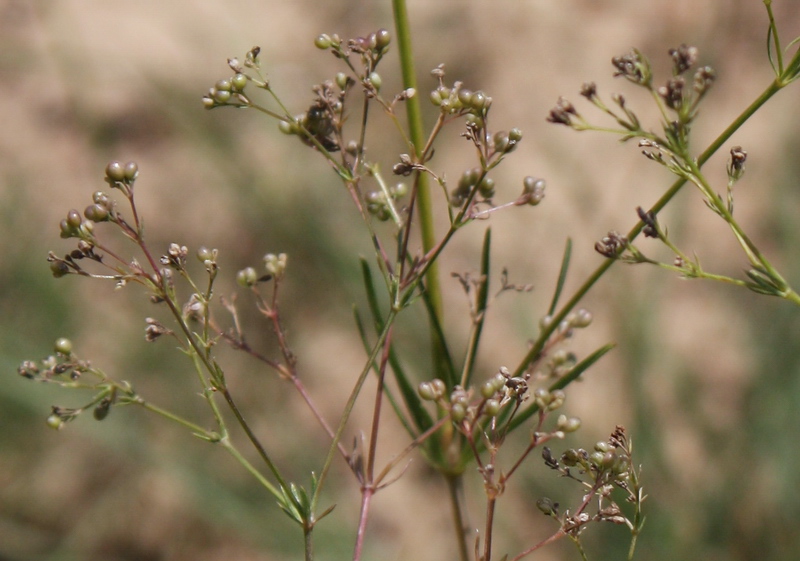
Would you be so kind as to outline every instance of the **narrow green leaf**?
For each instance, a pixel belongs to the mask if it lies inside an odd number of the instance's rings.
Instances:
[[[368,305],[375,324],[375,329],[378,333],[382,331],[383,327],[383,321],[378,300],[378,298],[369,264],[363,257],[360,260],[362,273]]]
[[[433,365],[436,371],[436,376],[440,377],[446,384],[448,388],[452,388],[454,385],[458,384],[456,370],[445,336],[442,326],[436,313],[427,290],[422,290],[422,299],[428,313],[430,326],[433,331],[432,338],[438,341],[440,349],[439,357],[441,363]]]
[[[549,390],[563,389],[580,377],[584,372],[598,361],[603,356],[614,348],[616,344],[606,344],[595,351],[577,364],[565,375],[549,386]],[[539,411],[539,407],[534,404],[523,411],[519,412],[510,424],[509,433]]]
[[[613,349],[616,345],[611,342],[596,350],[573,367],[568,374],[562,377],[550,386],[549,389],[551,391],[564,388],[577,379],[587,370],[606,354]]]
[[[562,259],[561,266],[554,294],[548,311],[548,315],[551,316],[555,313],[556,308],[566,280],[571,257],[572,242],[570,238],[567,238],[564,253]]]
[[[416,386],[409,381],[402,366],[395,350],[391,347],[389,357],[389,363],[394,374],[396,382],[401,393],[406,406],[413,419],[417,431],[414,431],[406,421],[404,417],[398,414],[406,429],[412,437],[416,437],[420,433],[425,431],[433,425],[433,421],[417,392]]]

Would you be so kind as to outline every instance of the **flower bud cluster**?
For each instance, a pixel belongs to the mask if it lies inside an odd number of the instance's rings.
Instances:
[[[59,225],[60,233],[60,237],[66,239],[75,237],[87,240],[92,240],[94,231],[94,223],[89,220],[84,220],[79,211],[75,209],[71,209],[67,214],[66,218],[61,221]]]
[[[609,231],[607,235],[603,237],[600,241],[595,244],[595,250],[602,255],[608,258],[616,258],[630,245],[627,237],[615,231]]]
[[[621,76],[635,84],[649,87],[652,80],[652,73],[649,61],[638,49],[632,49],[630,53],[612,58],[612,63],[616,70],[613,77]]]
[[[79,360],[73,353],[73,344],[68,338],[57,338],[54,344],[54,354],[49,356],[38,363],[28,360],[22,362],[17,370],[18,374],[25,378],[47,382],[51,381],[74,382],[90,369],[90,362],[83,360]]]
[[[161,256],[160,261],[162,265],[170,267],[178,271],[182,271],[185,270],[188,253],[188,248],[175,243],[170,243],[168,250],[168,254]]]
[[[528,204],[526,205],[536,206],[541,203],[545,196],[545,191],[546,183],[544,179],[526,176],[523,181],[523,190],[522,194],[514,204],[521,205]]]
[[[382,221],[386,221],[391,217],[390,202],[387,198],[386,193],[382,190],[373,190],[367,192],[364,196],[367,210],[370,214]],[[395,185],[389,186],[387,190],[391,202],[395,202],[408,193],[408,186],[404,183],[398,183]]]
[[[264,282],[274,278],[278,280],[283,277],[288,261],[288,256],[284,253],[276,254],[270,253],[265,255],[263,260],[267,274],[259,275],[254,267],[247,267],[237,272],[236,280],[239,285],[245,287],[252,287],[260,282]]]
[[[432,104],[438,107],[442,113],[449,115],[470,115],[470,122],[482,129],[484,120],[492,104],[492,98],[480,90],[472,91],[462,87],[462,83],[457,81],[451,86],[445,86],[442,79],[444,75],[444,67],[441,65],[431,73],[439,79],[440,85],[431,92],[429,98]]]
[[[477,391],[471,388],[466,389],[456,385],[448,395],[446,385],[442,380],[436,379],[426,382],[422,382],[418,387],[418,393],[423,400],[436,402],[444,409],[449,411],[451,419],[458,424],[465,422],[470,425],[478,419],[496,417],[505,406],[510,403],[520,403],[525,399],[528,388],[526,379],[512,377],[507,368],[501,367],[499,371],[480,385]],[[475,393],[479,394],[480,398],[476,400],[472,399]]]
[[[208,91],[207,95],[202,98],[203,106],[207,109],[212,109],[219,106],[230,105],[242,107],[249,105],[249,99],[244,95],[244,91],[250,79],[247,75],[241,72],[237,72],[230,78],[219,79]]]
[[[539,409],[545,412],[551,412],[561,407],[564,403],[566,396],[562,390],[556,390],[550,391],[544,388],[537,388],[533,393],[533,399]]]
[[[130,161],[124,164],[117,161],[112,161],[106,166],[105,173],[105,180],[111,187],[118,188],[122,186],[132,186],[138,176],[138,163]]]
[[[583,307],[569,313],[559,324],[556,328],[556,333],[562,338],[569,338],[573,336],[573,330],[585,328],[591,325],[593,320],[593,316],[591,312]],[[539,323],[541,329],[546,329],[553,323],[554,319],[550,314],[542,317]],[[558,352],[554,354],[554,361],[560,364],[567,363],[574,360],[574,356],[564,355],[563,360],[556,360],[555,357],[563,356]]]
[[[264,259],[265,267],[268,273],[278,280],[284,275],[288,260],[288,257],[286,253],[280,253],[276,255],[271,253],[265,255]]]
[[[53,383],[69,387],[76,387],[76,381],[82,372],[90,372],[101,377],[100,382],[93,385],[83,383],[78,387],[87,388],[91,387],[98,392],[88,403],[81,407],[75,408],[67,408],[56,406],[51,406],[51,412],[46,419],[46,424],[53,429],[59,430],[63,428],[66,423],[74,420],[82,413],[89,409],[93,409],[93,417],[100,422],[107,417],[112,407],[117,401],[118,390],[124,393],[131,394],[130,388],[127,384],[119,385],[110,382],[100,373],[91,369],[88,362],[79,360],[71,354],[71,343],[66,339],[61,338],[56,343],[56,355],[49,357],[41,362],[42,370],[33,361],[26,361],[19,367],[19,373],[25,377],[39,381]]]
[[[495,183],[493,179],[488,177],[481,169],[476,167],[464,171],[459,179],[457,186],[451,191],[450,198],[450,205],[456,208],[460,208],[470,197],[473,190],[477,188],[478,193],[483,200],[489,201],[495,195]]]
[[[589,474],[593,480],[604,484],[615,485],[625,489],[629,488],[631,476],[637,476],[633,472],[630,442],[627,437],[624,427],[618,426],[607,441],[597,441],[591,452],[581,448],[568,449],[561,455],[559,459],[555,459],[548,448],[544,448],[543,457],[547,466],[560,471],[566,476],[573,476],[571,468],[579,468],[581,473]]]

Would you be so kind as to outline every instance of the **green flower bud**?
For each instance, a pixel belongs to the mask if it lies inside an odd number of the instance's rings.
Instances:
[[[544,197],[545,183],[544,179],[538,179],[530,176],[526,176],[523,181],[523,196],[527,199],[527,203],[533,206],[538,205]]]
[[[75,233],[75,229],[71,227],[68,223],[66,219],[62,219],[59,224],[60,232],[60,238],[68,238],[73,237]]]
[[[92,199],[95,204],[99,204],[110,210],[113,206],[110,198],[105,192],[101,191],[97,191],[93,194]]]
[[[474,110],[479,113],[486,107],[487,97],[482,91],[477,91],[472,94],[471,99],[471,105]]]
[[[461,103],[465,106],[471,106],[473,92],[470,90],[464,88],[460,88],[458,92],[458,98]]]
[[[57,414],[52,414],[47,417],[46,423],[49,427],[54,429],[59,430],[64,426],[64,422]]]
[[[588,327],[591,323],[593,318],[592,314],[588,310],[581,308],[575,313],[575,317],[571,323],[573,327],[579,328],[583,328]]]
[[[604,454],[600,464],[604,469],[608,469],[613,468],[617,461],[617,456],[614,450],[610,450]]]
[[[347,74],[340,72],[336,74],[335,80],[338,87],[342,90],[346,90],[349,80]]]
[[[231,96],[231,92],[228,90],[223,90],[215,89],[213,96],[214,101],[220,104],[225,104],[230,100]]]
[[[79,235],[86,238],[93,237],[94,223],[90,221],[83,221],[80,226],[78,230]]]
[[[418,393],[420,397],[424,400],[428,401],[432,401],[436,399],[435,391],[432,384],[426,381],[427,382],[421,382],[418,387]]]
[[[230,92],[232,89],[232,85],[230,79],[222,79],[217,81],[214,87],[217,92],[225,91]]]
[[[486,416],[492,417],[496,416],[499,412],[501,408],[500,402],[495,399],[488,399],[484,406],[484,412]]]
[[[61,337],[63,338],[59,338],[55,341],[54,348],[55,352],[67,356],[71,355],[72,349],[72,343],[69,339]]]
[[[580,428],[581,424],[581,420],[576,417],[568,417],[562,414],[563,415],[559,415],[557,422],[557,429],[565,433],[574,432]]]
[[[562,463],[568,467],[573,467],[577,465],[580,460],[580,455],[578,451],[574,449],[567,449],[562,455],[560,459]]]
[[[479,129],[483,129],[485,125],[485,122],[483,118],[473,113],[468,113],[465,117],[466,122],[475,127]]]
[[[321,34],[315,39],[314,43],[317,48],[322,50],[326,50],[330,48],[332,44],[331,38],[326,34]]]
[[[68,212],[66,223],[70,228],[75,229],[79,228],[83,221],[80,214],[77,210],[73,209]]]
[[[135,162],[126,162],[124,170],[124,178],[126,182],[131,183],[137,178],[138,174],[138,164]]]
[[[119,182],[123,181],[124,177],[124,167],[120,162],[116,161],[112,161],[107,165],[105,170],[106,178],[112,182]]]
[[[493,138],[495,150],[502,153],[507,151],[510,149],[511,145],[510,139],[508,133],[500,131],[494,134]]]
[[[380,91],[382,83],[382,79],[380,75],[376,72],[372,72],[368,78],[369,82],[372,84],[376,91]]]
[[[594,450],[600,452],[604,453],[609,451],[611,449],[611,445],[606,441],[599,441],[594,445]]]
[[[257,281],[257,274],[254,268],[248,267],[244,269],[239,271],[236,276],[236,280],[239,285],[245,287],[251,287],[255,285]]]
[[[481,171],[479,168],[472,168],[463,172],[459,180],[458,189],[462,192],[467,193],[476,183],[480,175]]]
[[[60,260],[55,260],[50,263],[50,268],[51,272],[55,278],[59,278],[68,274],[70,270],[68,266],[64,261]]]
[[[94,222],[103,222],[109,218],[109,213],[107,208],[99,204],[89,205],[85,210],[84,213],[85,218]]]
[[[504,389],[507,379],[500,371],[493,376],[492,381],[495,391],[500,391],[503,387]]]
[[[196,250],[196,256],[200,262],[203,263],[206,261],[213,260],[214,258],[214,252],[206,247],[202,246]]]
[[[281,277],[285,270],[287,263],[288,257],[284,252],[277,255],[270,253],[265,256],[264,259],[265,265],[267,272],[276,277]]]
[[[550,395],[551,399],[548,405],[548,410],[553,410],[557,409],[562,406],[566,398],[565,393],[561,390],[553,390]]]
[[[390,193],[394,199],[400,198],[408,194],[409,188],[405,183],[398,183],[390,188]]]
[[[240,92],[246,87],[248,80],[247,75],[240,73],[236,73],[231,80],[231,85],[233,90]]]
[[[382,191],[373,190],[366,193],[365,196],[365,201],[369,204],[373,204],[377,205],[386,203],[385,196]]]
[[[391,33],[387,29],[381,28],[375,34],[375,45],[377,49],[382,50],[387,48],[391,41]]]
[[[481,385],[480,394],[485,398],[489,398],[493,396],[497,391],[494,384],[493,380],[488,380]]]
[[[466,406],[461,403],[453,403],[451,406],[451,417],[453,421],[458,422],[462,421],[466,416],[467,410]]]
[[[278,127],[281,132],[288,135],[296,134],[296,127],[294,123],[282,119],[279,123]]]
[[[443,381],[437,378],[431,381],[431,383],[436,393],[437,399],[443,396],[446,390],[446,386]]]
[[[487,199],[491,198],[495,193],[495,184],[494,180],[488,177],[485,177],[478,186],[480,194]]]
[[[519,142],[522,138],[523,135],[521,130],[518,128],[514,128],[509,131],[508,136],[509,140],[510,140],[515,143]]]

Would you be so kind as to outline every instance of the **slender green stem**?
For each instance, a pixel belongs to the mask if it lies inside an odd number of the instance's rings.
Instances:
[[[414,63],[408,14],[405,0],[392,0],[395,25],[398,38],[398,45],[404,88],[412,88],[418,91],[416,71]],[[434,247],[436,242],[429,182],[427,174],[417,172],[417,199],[416,203],[420,225],[423,248],[426,253]],[[420,94],[407,99],[406,106],[410,137],[418,158],[422,156],[422,151],[425,144],[425,137],[421,113]],[[435,313],[441,321],[443,307],[437,265],[433,265],[428,269],[426,287]]]
[[[215,437],[219,437],[219,435],[215,435],[206,429],[171,412],[144,400],[141,397],[137,396],[130,400],[131,402],[141,406],[147,410],[157,414],[190,430],[197,435],[206,438],[211,439]]]
[[[469,561],[469,551],[467,545],[465,527],[465,521],[463,517],[460,493],[463,482],[462,476],[453,476],[447,475],[445,477],[448,487],[453,523],[456,534],[456,540],[459,550],[459,559],[462,561]]]
[[[521,376],[527,368],[540,354],[550,336],[569,313],[583,298],[597,282],[617,261],[613,259],[607,259],[584,281],[569,300],[554,317],[552,322],[544,328],[535,342],[516,368],[513,376]],[[786,84],[781,83],[776,79],[744,110],[700,155],[697,159],[697,167],[701,166],[757,111]],[[656,202],[649,211],[655,215],[667,205],[687,182],[686,178],[680,178],[672,184],[668,190]],[[631,241],[637,237],[645,225],[640,220],[630,231],[627,237]],[[522,413],[523,417],[527,415],[527,411]]]
[[[289,490],[290,488],[288,484],[283,478],[276,466],[272,461],[265,449],[244,418],[226,387],[220,390],[226,402],[250,441],[268,468],[275,478],[282,489]]]
[[[230,441],[227,437],[220,441],[220,444],[252,475],[258,480],[260,484],[264,487],[274,496],[279,500],[283,500],[283,496],[281,492],[254,467],[238,450]]]

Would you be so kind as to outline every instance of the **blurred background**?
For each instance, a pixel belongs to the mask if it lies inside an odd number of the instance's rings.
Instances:
[[[27,381],[14,373],[21,360],[47,357],[57,336],[70,336],[77,353],[116,378],[130,380],[144,396],[210,425],[188,364],[169,342],[144,343],[144,317],[162,314],[135,285],[116,292],[111,284],[71,277],[53,280],[45,260],[49,249],[64,255],[74,244],[58,238],[58,224],[70,208],[83,209],[103,183],[103,169],[110,159],[138,161],[137,197],[152,248],[163,252],[170,242],[220,249],[218,296],[235,293],[234,272],[273,251],[290,255],[282,309],[304,381],[334,424],[365,357],[352,322],[352,304],[364,307],[357,257],[370,254],[370,244],[340,183],[321,158],[254,111],[203,110],[200,97],[219,79],[231,75],[225,60],[258,45],[273,86],[296,113],[308,108],[312,85],[333,77],[341,67],[312,43],[321,31],[350,38],[393,26],[389,0],[166,2],[0,0],[0,195],[1,201],[0,330],[0,561],[295,559],[302,557],[301,533],[228,455],[135,408],[118,408],[101,424],[86,415],[57,433],[44,424],[51,405],[80,406],[82,397]],[[480,359],[481,373],[517,365],[548,306],[567,236],[575,243],[568,295],[602,262],[592,245],[610,229],[626,232],[635,222],[635,207],[651,205],[673,180],[664,169],[641,157],[638,148],[595,133],[580,134],[544,121],[560,94],[570,98],[589,119],[602,121],[577,94],[582,83],[593,79],[606,100],[612,91],[625,92],[631,107],[657,127],[649,100],[626,83],[613,80],[610,59],[635,46],[650,57],[660,82],[669,74],[668,48],[692,43],[719,75],[694,129],[698,153],[770,84],[765,11],[759,0],[698,3],[691,0],[441,1],[408,0],[424,99],[435,84],[426,72],[443,62],[450,80],[493,96],[492,127],[523,129],[524,141],[494,175],[500,202],[517,197],[525,174],[547,179],[547,197],[540,207],[508,210],[462,231],[442,262],[447,324],[459,349],[469,328],[468,303],[451,272],[477,272],[483,230],[493,227],[495,272],[507,266],[511,282],[535,285],[531,294],[504,294],[490,311]],[[621,423],[627,427],[644,470],[648,521],[639,545],[638,559],[796,559],[800,541],[800,448],[795,437],[800,423],[800,312],[789,304],[721,285],[685,281],[653,268],[615,266],[584,300],[596,319],[569,347],[580,357],[611,341],[618,346],[570,390],[565,412],[582,417],[585,428],[552,448],[590,447]],[[748,153],[747,175],[736,187],[736,211],[741,223],[796,287],[800,282],[796,251],[800,230],[800,105],[791,86],[756,115],[706,167],[722,192],[729,147],[741,144]],[[375,498],[365,559],[454,559],[445,486],[417,457],[402,479]],[[259,365],[220,347],[235,394],[289,478],[304,484],[325,456],[326,440],[291,389]],[[501,501],[495,551],[514,555],[557,529],[534,506],[544,494],[568,506],[581,498],[536,459],[527,464]],[[706,209],[698,193],[687,187],[661,216],[674,238],[710,270],[737,276],[747,264],[725,226]],[[338,507],[316,530],[319,560],[351,556],[359,504],[357,482],[338,464],[323,500]],[[424,334],[412,328],[423,316],[413,311],[402,322],[398,341],[419,380],[431,378]],[[446,132],[431,166],[452,179],[474,163],[455,126]],[[609,560],[625,558],[625,530],[594,527],[587,531],[588,551]],[[397,140],[380,136],[391,128],[378,114],[366,145],[387,171],[402,148]],[[774,7],[786,43],[800,33],[800,12],[791,0],[777,0]],[[405,446],[408,437],[388,414],[380,454],[386,461]],[[273,353],[270,327],[254,314],[242,312],[250,341]],[[383,92],[400,91],[395,51],[382,64]],[[467,496],[476,526],[482,525],[481,487],[470,473]],[[539,559],[577,559],[571,544],[561,542],[539,554]],[[368,428],[369,387],[346,439]]]

